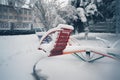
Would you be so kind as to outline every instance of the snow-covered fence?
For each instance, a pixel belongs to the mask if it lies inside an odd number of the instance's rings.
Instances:
[[[109,21],[105,22],[101,22],[94,24],[89,25],[90,32],[108,32],[109,33],[110,32],[115,33],[115,27],[113,22],[107,22]]]
[[[120,5],[120,0],[115,0],[117,1],[116,4],[116,34],[120,33],[120,14],[119,11],[120,13],[120,8],[119,3]]]
[[[0,22],[0,30],[10,30],[11,28],[9,23],[5,22]]]
[[[4,22],[0,22],[0,33],[1,35],[5,35],[6,33],[6,35],[15,34],[22,34],[32,33],[36,32],[34,31],[31,23],[16,23]]]

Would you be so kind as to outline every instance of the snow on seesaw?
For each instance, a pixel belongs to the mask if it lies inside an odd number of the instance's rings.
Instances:
[[[33,34],[31,35],[25,35],[7,36],[0,36],[0,80],[35,80],[35,79],[32,75],[33,71],[33,67],[37,60],[38,61],[41,57],[42,59],[38,63],[36,66],[36,71],[38,71],[37,73],[40,77],[42,74],[45,78],[43,79],[50,80],[120,80],[120,68],[119,70],[120,63],[117,61],[107,58],[103,58],[92,63],[84,62],[72,54],[59,56],[50,57],[42,58],[44,57],[44,52],[37,49],[39,45],[39,40],[37,36]],[[104,38],[108,40],[112,43],[116,42],[115,41],[120,39],[120,36],[116,36],[115,34],[111,34],[101,33],[97,34],[93,33],[90,33],[89,36],[88,40],[84,40],[84,34],[82,33],[80,34],[72,36],[76,38],[79,40],[79,44],[82,45],[94,45],[95,47],[99,46],[100,47],[104,46],[105,48],[105,44],[98,40],[95,40],[95,36],[96,37]],[[115,48],[119,50],[120,45],[120,41],[118,41],[115,46]]]

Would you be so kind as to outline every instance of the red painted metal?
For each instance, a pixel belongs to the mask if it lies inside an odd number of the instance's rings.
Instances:
[[[73,30],[69,29],[62,28],[62,29],[59,33],[57,39],[56,43],[55,41],[56,45],[55,43],[54,48],[49,52],[52,53],[48,56],[52,56],[61,55],[63,54],[63,50],[66,48],[68,40],[69,40],[70,35],[72,31]]]

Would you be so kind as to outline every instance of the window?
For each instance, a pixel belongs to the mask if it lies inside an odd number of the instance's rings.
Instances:
[[[3,19],[8,19],[8,16],[7,15],[3,15]]]
[[[18,20],[23,20],[23,18],[22,17],[18,17]]]
[[[17,19],[17,16],[14,16],[14,19]]]
[[[23,14],[23,9],[20,9],[19,12],[21,14]]]
[[[24,9],[24,14],[27,14],[27,10]]]
[[[2,15],[0,15],[0,19],[2,19]]]
[[[14,13],[14,9],[13,8],[9,8],[9,13]]]
[[[24,17],[24,20],[27,20],[27,17]]]
[[[13,16],[9,16],[9,19],[13,19]]]
[[[2,7],[0,7],[0,12],[2,15]]]
[[[29,18],[30,22],[32,19],[30,16]]]
[[[29,15],[31,15],[31,11],[29,11]]]
[[[7,13],[8,11],[8,7],[4,7],[3,10],[4,13]]]

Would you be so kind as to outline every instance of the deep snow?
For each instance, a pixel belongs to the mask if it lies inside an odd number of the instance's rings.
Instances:
[[[107,58],[103,58],[99,60],[94,62],[95,63],[90,63],[84,62],[77,58],[73,55],[61,55],[63,56],[58,56],[45,58],[40,60],[36,67],[36,69],[40,75],[44,75],[44,77],[48,80],[120,80],[120,68],[119,70],[120,63],[117,61]],[[41,58],[45,57],[45,53],[43,51],[37,50],[37,49],[39,45],[39,40],[37,36],[33,34],[34,35],[25,35],[7,36],[0,36],[0,80],[34,80],[34,78],[32,75],[33,66],[37,60],[38,61]],[[95,37],[98,37],[106,39],[110,41],[110,43],[114,43],[115,41],[120,39],[120,35],[118,36],[114,35],[116,34],[106,33],[90,33],[89,36],[88,40],[84,40],[84,34],[82,33],[80,34],[72,36],[76,38],[79,40],[79,44],[82,45],[86,46],[87,45],[91,45],[95,47],[106,47],[106,45],[102,42],[99,40],[95,40]],[[115,47],[119,52],[120,42],[120,41],[119,40]],[[118,54],[120,53],[115,53]]]
[[[77,58],[73,55],[61,55],[63,56],[58,56],[46,58],[41,60],[38,64],[37,67],[38,71],[40,69],[43,71],[39,72],[46,75],[48,80],[120,80],[120,72],[119,65],[120,67],[120,62],[116,61],[106,57],[94,62],[95,63],[90,63],[84,62]],[[117,36],[114,34],[107,33],[109,34],[103,33],[90,33],[88,39],[89,40],[85,40],[84,35],[84,33],[80,33],[82,34],[74,35],[73,36],[73,37],[78,39],[80,41],[72,46],[76,45],[85,46],[91,46],[95,48],[100,47],[103,49],[103,50],[97,50],[99,51],[103,51],[104,53],[104,47],[105,48],[107,47],[105,43],[103,41],[97,40],[96,41],[96,37],[102,38],[110,41],[111,45],[115,43],[117,40],[117,44],[114,47],[114,49],[113,48],[110,50],[117,53],[114,53],[120,55],[119,53],[120,41],[120,36]],[[116,51],[114,51],[115,48]]]
[[[42,56],[41,51],[38,51],[37,48],[39,44],[38,39],[36,35],[17,35],[15,36],[0,36],[0,80],[33,80],[33,78],[31,74],[32,72],[32,68],[37,59],[38,59]]]

